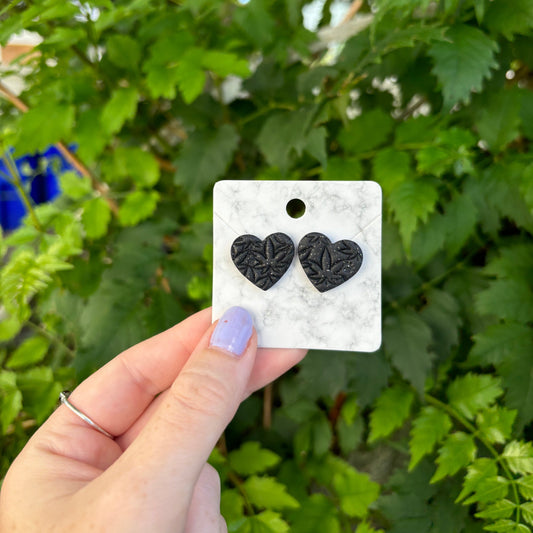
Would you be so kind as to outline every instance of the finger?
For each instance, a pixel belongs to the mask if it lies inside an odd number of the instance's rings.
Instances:
[[[246,390],[241,400],[242,401],[253,392],[273,381],[303,359],[307,351],[299,349],[258,349],[250,379],[247,385]],[[129,446],[142,430],[166,396],[168,390],[156,397],[152,403],[126,432],[117,439],[119,445],[123,451]]]
[[[221,524],[220,505],[220,479],[216,470],[210,464],[205,464],[201,472],[195,487],[188,512],[185,533],[219,533]]]
[[[189,502],[194,487],[201,471],[220,435],[235,413],[246,389],[255,358],[257,337],[253,329],[250,315],[243,308],[232,308],[220,319],[215,328],[210,328],[189,359],[157,410],[138,437],[116,462],[96,480],[95,487],[107,486],[127,500],[126,507],[148,510],[157,507],[163,514],[161,518],[170,522],[158,522],[162,530],[169,523],[179,524],[184,515],[184,507],[176,506],[176,502]],[[131,487],[142,487],[142,498],[134,491]]]
[[[152,401],[155,395],[168,388],[173,382],[194,348],[211,324],[211,309],[205,309],[169,329],[126,350],[84,381],[74,390],[69,399],[74,405],[112,435],[117,436],[127,430]],[[50,418],[50,427],[56,430],[64,425],[78,425],[92,432],[96,432],[64,406],[60,406]]]
[[[223,516],[221,515],[219,518],[220,522],[219,523],[219,532],[222,533],[228,533],[228,529],[227,524]]]

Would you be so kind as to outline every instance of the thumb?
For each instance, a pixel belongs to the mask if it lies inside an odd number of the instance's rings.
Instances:
[[[240,307],[231,307],[220,319],[217,324],[209,329],[191,355],[155,413],[139,435],[123,454],[102,477],[114,476],[111,485],[119,489],[120,497],[128,497],[132,506],[143,516],[141,505],[146,511],[158,509],[157,515],[151,514],[150,529],[162,531],[171,524],[184,524],[191,496],[200,473],[221,434],[234,415],[245,392],[254,362],[257,342],[250,313]],[[135,487],[141,487],[139,499],[135,494]],[[160,528],[154,526],[155,515],[157,523],[161,519]]]

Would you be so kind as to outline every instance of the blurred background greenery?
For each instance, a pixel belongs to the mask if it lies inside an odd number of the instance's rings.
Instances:
[[[4,232],[0,241],[0,410],[1,476],[27,439],[56,406],[58,395],[127,347],[162,330],[211,302],[211,205],[213,184],[219,179],[376,180],[384,191],[383,261],[383,347],[375,354],[312,352],[299,367],[244,403],[211,458],[223,478],[222,511],[232,532],[369,532],[450,533],[488,531],[528,533],[533,522],[533,241],[533,158],[529,150],[533,135],[533,0],[313,0],[227,0],[12,0],[0,8],[0,39],[4,60],[0,75],[0,148],[3,179],[28,213],[18,228]],[[57,177],[60,193],[53,201],[36,205],[31,194],[32,180],[45,171]],[[41,154],[35,167],[27,168],[19,161],[28,154]],[[46,155],[53,145],[68,165]]]

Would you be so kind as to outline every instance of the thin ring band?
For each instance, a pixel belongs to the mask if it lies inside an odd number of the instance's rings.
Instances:
[[[67,407],[75,414],[87,423],[92,427],[104,435],[112,439],[115,437],[101,427],[96,423],[89,417],[73,405],[68,399],[70,395],[70,391],[64,391],[60,393],[59,398],[62,404],[63,404]]]

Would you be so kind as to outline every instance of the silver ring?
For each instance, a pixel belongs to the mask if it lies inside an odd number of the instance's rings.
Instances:
[[[96,423],[89,417],[74,406],[67,398],[71,395],[69,391],[64,391],[60,393],[59,398],[62,404],[69,408],[71,411],[87,423],[92,427],[104,435],[112,439],[115,437],[101,427]]]

